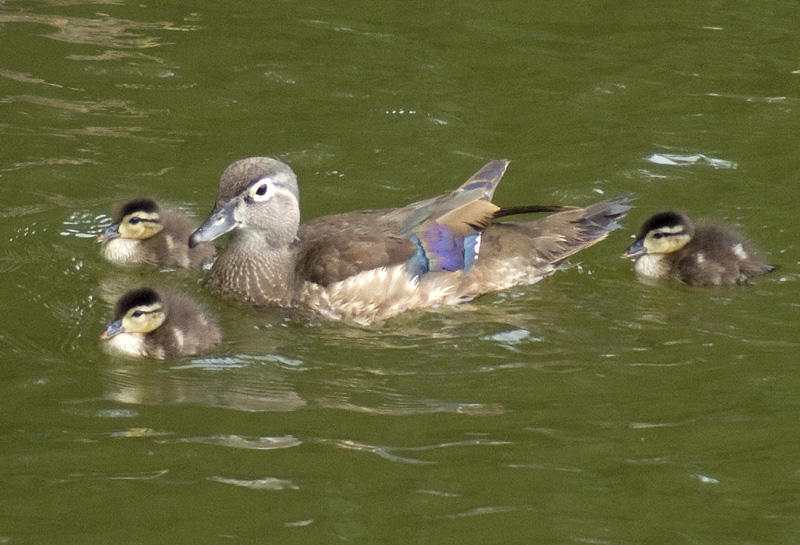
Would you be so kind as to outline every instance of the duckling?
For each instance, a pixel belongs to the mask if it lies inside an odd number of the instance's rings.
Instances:
[[[101,339],[108,342],[109,347],[116,351],[130,356],[163,359],[196,354],[209,350],[221,342],[222,337],[221,332],[214,321],[201,306],[184,296],[172,295],[163,295],[151,288],[143,287],[130,290],[118,300],[115,306],[115,318],[101,335]]]
[[[207,275],[208,286],[226,298],[248,304],[306,309],[328,318],[363,324],[385,319],[407,310],[468,301],[484,293],[535,282],[553,273],[564,259],[604,239],[630,207],[628,196],[601,202],[585,207],[531,207],[499,208],[490,200],[509,163],[505,160],[491,161],[453,192],[393,209],[361,211],[325,216],[301,225],[297,177],[289,166],[274,158],[254,157],[232,163],[222,174],[216,206],[209,218],[190,238],[190,247],[233,232],[226,249],[222,251]],[[561,210],[538,220],[522,222],[493,222],[499,217],[540,210]]]
[[[190,234],[197,228],[197,223],[192,222],[180,213],[162,208],[152,199],[144,198],[129,201],[120,206],[113,216],[113,223],[98,235],[98,241],[102,243],[102,253],[110,261],[117,264],[143,264],[194,269],[200,267],[214,257],[216,250],[212,244],[202,244],[190,249],[187,242]]]
[[[684,215],[674,212],[663,212],[654,215],[643,224],[636,240],[622,253],[624,258],[636,258],[634,269],[642,276],[658,278],[672,278],[690,285],[729,285],[743,282],[750,278],[772,271],[774,267],[763,262],[756,251],[736,235],[717,226],[705,224],[696,226]]]

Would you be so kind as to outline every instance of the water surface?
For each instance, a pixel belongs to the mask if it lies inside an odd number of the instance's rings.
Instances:
[[[0,5],[0,287],[5,312],[0,324],[0,480],[0,542],[9,543],[609,543],[796,543],[798,539],[798,262],[797,228],[799,35],[796,5],[786,0],[753,4],[593,1],[555,7],[552,2],[379,5],[364,2],[147,4],[118,1],[23,1]],[[233,160],[252,155],[275,155],[290,164],[300,178],[304,218],[361,208],[395,206],[450,190],[492,158],[513,160],[495,198],[499,204],[584,204],[627,192],[638,199],[622,230],[571,260],[564,270],[536,285],[487,296],[465,307],[408,314],[371,328],[357,328],[277,311],[242,310],[208,295],[197,272],[116,269],[101,259],[93,236],[107,221],[112,205],[130,195],[154,195],[199,217],[211,210],[220,172]],[[745,287],[710,289],[638,282],[620,254],[643,218],[670,207],[732,225],[748,235],[780,270]],[[144,283],[191,293],[218,315],[227,339],[213,354],[163,363],[133,361],[103,353],[97,340],[119,292]]]

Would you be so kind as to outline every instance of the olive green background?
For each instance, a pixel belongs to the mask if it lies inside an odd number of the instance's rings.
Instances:
[[[372,2],[214,2],[24,1],[0,3],[0,543],[117,544],[209,543],[356,544],[791,544],[800,541],[798,206],[800,199],[800,14],[794,1]],[[102,260],[93,236],[106,223],[112,205],[127,196],[154,195],[199,217],[211,211],[220,172],[233,160],[252,155],[276,155],[298,172],[304,218],[354,209],[396,206],[453,189],[491,158],[513,161],[496,195],[497,204],[584,204],[626,192],[636,195],[636,207],[610,239],[576,256],[564,270],[538,284],[487,296],[465,307],[409,314],[371,328],[355,328],[282,312],[237,308],[208,295],[197,272],[116,269]],[[675,209],[732,225],[747,235],[780,270],[745,287],[703,289],[640,282],[620,255],[643,219],[661,209]],[[141,283],[193,294],[218,316],[227,340],[213,355],[168,362],[132,361],[104,353],[98,340],[118,293]]]

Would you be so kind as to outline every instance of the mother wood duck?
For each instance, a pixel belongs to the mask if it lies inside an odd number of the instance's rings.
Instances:
[[[221,176],[216,206],[207,221],[189,237],[192,247],[232,231],[231,239],[208,273],[208,285],[225,298],[257,305],[311,310],[327,318],[362,324],[383,320],[407,310],[469,301],[481,294],[535,282],[553,273],[559,264],[573,254],[604,239],[630,207],[628,197],[620,197],[584,207],[526,207],[500,208],[490,200],[509,163],[505,160],[491,161],[453,192],[395,209],[365,210],[321,217],[301,225],[297,177],[288,165],[274,158],[254,157],[232,163]],[[530,222],[494,222],[502,216],[551,210],[558,212]]]

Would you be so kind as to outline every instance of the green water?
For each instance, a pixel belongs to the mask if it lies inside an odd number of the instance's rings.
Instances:
[[[225,2],[25,1],[0,2],[0,459],[0,543],[151,544],[174,543],[405,543],[792,544],[800,541],[800,476],[797,204],[800,200],[800,16],[795,2],[509,2],[505,3]],[[102,260],[92,236],[107,222],[111,205],[130,195],[153,195],[201,216],[211,209],[220,172],[233,160],[252,155],[277,155],[298,172],[305,218],[359,208],[395,206],[450,190],[493,157],[513,160],[495,199],[500,204],[584,204],[627,192],[638,198],[624,228],[540,284],[488,296],[461,308],[409,314],[367,330],[270,311],[241,310],[206,294],[197,272],[116,269]],[[638,282],[621,254],[641,220],[666,207],[738,226],[781,269],[749,286],[707,290]],[[110,318],[112,297],[139,283],[186,291],[218,314],[227,341],[210,356],[169,362],[136,362],[103,353],[97,337]]]

